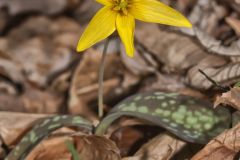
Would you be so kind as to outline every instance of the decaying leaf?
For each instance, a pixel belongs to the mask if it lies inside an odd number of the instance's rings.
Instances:
[[[191,30],[183,30],[183,32],[188,34],[189,35],[196,37],[201,45],[208,51],[215,54],[219,55],[230,56],[240,56],[240,49],[239,51],[240,45],[239,40],[233,41],[230,46],[226,46],[222,45],[222,41],[217,39],[210,34],[216,34],[216,28],[218,28],[219,23],[222,19],[226,17],[228,13],[226,9],[223,5],[219,5],[216,1],[206,0],[199,0],[195,6],[190,16],[190,20],[195,24],[195,27]],[[232,4],[236,2],[229,2],[228,0],[227,4]],[[232,5],[235,6],[237,5]]]
[[[240,1],[236,0],[220,0],[226,3],[224,4],[228,4],[229,5],[233,8],[240,13]]]
[[[19,138],[30,128],[32,123],[37,120],[45,117],[49,115],[33,114],[16,113],[10,112],[0,112],[0,136],[6,144],[10,146],[17,142],[18,138]]]
[[[192,158],[192,160],[216,160],[214,159],[223,160],[233,160],[234,158],[240,150],[240,123],[233,128],[224,132],[220,135],[208,143],[208,145],[204,147],[201,151]]]
[[[7,95],[3,94],[1,95],[0,96],[0,102],[1,100],[0,109],[1,111],[16,112],[27,112],[27,111],[22,100],[19,96],[13,95]]]
[[[199,41],[209,52],[224,56],[240,56],[240,40],[238,40],[231,44],[231,46],[227,47],[222,45],[221,42],[221,41],[215,39],[209,35],[202,31],[196,28],[195,29],[195,34]]]
[[[44,113],[53,114],[60,113],[60,111],[64,108],[62,108],[64,101],[63,94],[58,94],[55,92],[54,92],[47,90],[43,91],[39,90],[29,87],[27,87],[27,89],[25,93],[20,97],[21,103],[23,104],[24,108],[27,112],[34,113]]]
[[[0,33],[3,31],[8,23],[9,18],[9,14],[7,12],[7,10],[6,12],[3,8],[2,10],[0,6]]]
[[[226,21],[234,30],[239,37],[240,35],[240,20],[232,17],[228,17],[227,16]]]
[[[120,152],[118,148],[116,146],[114,142],[106,138],[98,136],[75,136],[74,139],[76,144],[76,148],[80,155],[81,159],[86,160],[84,159],[91,160],[120,160]]]
[[[122,61],[128,69],[129,70],[136,75],[141,76],[146,76],[147,74],[154,73],[158,67],[158,66],[156,63],[148,53],[144,51],[139,44],[136,47],[136,52],[134,57],[130,59],[125,52],[124,46],[122,44],[121,47],[121,55]],[[151,63],[152,62],[154,63]]]
[[[68,0],[50,0],[52,1],[44,0],[40,1],[36,0],[20,0],[22,1],[16,0],[1,0],[0,3],[0,8],[5,7],[7,7],[9,10],[11,15],[15,15],[20,13],[29,12],[41,12],[47,14],[55,14],[63,11],[69,7],[74,8],[80,3],[80,0],[74,0],[76,1]]]
[[[135,147],[137,147],[136,145],[139,141],[140,140],[144,138],[144,134],[146,133],[147,134],[146,132],[142,133],[137,126],[131,126],[131,124],[125,124],[129,126],[126,127],[118,126],[119,129],[115,129],[113,133],[109,133],[108,135],[111,135],[110,139],[114,141],[118,147],[120,151],[122,157],[123,156],[127,156],[132,153],[134,152],[132,151],[136,150]],[[144,128],[147,129],[147,128],[148,127]],[[121,124],[123,123],[118,123]],[[121,122],[123,122],[122,120]],[[148,129],[147,131],[149,131]]]
[[[4,77],[8,77],[11,81],[19,84],[24,83],[25,78],[23,74],[21,74],[22,69],[22,65],[13,60],[10,53],[6,51],[7,45],[7,40],[2,38],[1,40],[0,38],[0,71],[0,75]]]
[[[158,65],[160,62],[164,64],[164,71],[169,73],[170,72],[178,72],[176,73],[182,72],[197,64],[198,64],[199,60],[203,58],[208,54],[203,50],[188,37],[182,36],[178,34],[175,33],[162,30],[155,24],[147,24],[141,23],[137,25],[136,32],[136,38],[137,40],[148,52],[153,54],[155,58],[154,59]],[[161,39],[161,41],[158,40]],[[182,47],[185,46],[187,47]]]
[[[70,98],[68,102],[69,104],[69,111],[73,114],[81,114],[87,116],[91,119],[96,119],[96,115],[91,109],[89,105],[91,101],[92,102],[97,101],[98,85],[98,70],[100,63],[101,58],[101,54],[98,50],[90,49],[83,55],[83,57],[76,69],[72,79],[70,90],[69,89]],[[104,97],[108,97],[108,100],[113,93],[109,94],[112,90],[119,86],[120,80],[117,78],[121,72],[121,63],[115,54],[108,54],[106,61],[106,69],[107,71],[104,76],[105,80],[104,85]]]
[[[216,63],[212,64],[210,67],[203,62],[205,61],[200,61],[199,65],[198,65],[190,70],[189,70],[187,79],[190,84],[196,88],[205,89],[209,89],[215,85],[213,84],[202,75],[198,70],[200,69],[202,70],[210,77],[215,81],[220,84],[224,85],[228,85],[236,82],[239,81],[240,72],[239,67],[240,67],[240,63],[231,63],[226,65],[220,66],[222,65],[217,66],[218,62],[219,59],[215,57],[214,60]],[[212,58],[208,59],[209,63],[210,62],[213,60],[213,56]],[[221,60],[220,63],[221,65]]]
[[[171,159],[174,155],[176,153],[182,149],[186,144],[186,142],[184,142],[173,137],[167,134],[162,134],[160,135],[159,135],[154,138],[147,143],[143,145],[137,153],[132,157],[130,157],[122,159],[123,160],[163,160],[167,160]]]
[[[69,136],[55,136],[57,137],[52,137],[47,139],[42,142],[27,156],[26,160],[71,160],[71,153],[69,152],[67,147],[65,143],[67,141],[72,141],[72,138]]]
[[[221,104],[226,104],[231,106],[237,109],[238,110],[240,110],[240,89],[239,87],[235,87],[233,88],[228,92],[224,93],[220,96],[218,96],[215,102],[214,106],[216,107]]]
[[[14,72],[7,73],[16,81],[28,81],[40,87],[46,87],[49,77],[54,74],[60,72],[64,70],[70,65],[73,60],[73,56],[71,55],[74,44],[77,44],[78,39],[78,35],[80,32],[80,28],[78,24],[74,21],[68,18],[61,18],[52,20],[44,16],[37,16],[29,19],[22,24],[17,28],[11,30],[6,37],[2,38],[0,48],[0,50],[10,57],[3,63],[9,65],[4,65],[5,72],[13,70]],[[15,75],[12,73],[17,73]],[[47,30],[44,28],[48,28]]]
[[[63,111],[64,96],[63,94],[59,94],[50,90],[47,90],[43,91],[29,86],[25,88],[27,90],[21,95],[14,95],[2,94],[4,93],[3,91],[1,95],[0,93],[0,102],[1,100],[0,109],[2,111],[24,112],[26,113],[44,113],[53,114],[60,113],[62,109]]]
[[[65,143],[66,140],[70,141],[79,153],[81,160],[120,160],[120,155],[129,156],[141,148],[134,156],[124,160],[165,160],[169,159],[178,160],[189,159],[199,148],[198,144],[192,153],[178,152],[186,143],[173,137],[175,136],[191,143],[204,144],[212,140],[209,145],[195,156],[192,160],[232,160],[239,150],[239,124],[234,129],[226,131],[219,137],[212,139],[228,128],[231,122],[239,122],[240,113],[236,112],[231,116],[229,109],[219,107],[214,110],[211,103],[203,99],[209,99],[216,94],[211,90],[213,86],[198,70],[202,69],[207,75],[222,85],[228,85],[239,81],[240,73],[240,30],[239,26],[240,0],[161,0],[187,16],[194,25],[194,29],[178,29],[163,25],[136,23],[135,46],[136,52],[134,58],[127,58],[121,40],[113,35],[108,49],[104,83],[104,107],[106,115],[96,130],[96,134],[103,135],[107,130],[106,138],[99,136],[86,135],[82,132],[75,133],[79,126],[68,128],[62,128],[49,135],[52,127],[59,127],[59,124],[65,125],[76,122],[68,119],[72,116],[58,116],[46,122],[53,122],[44,129],[44,125],[36,125],[31,139],[31,131],[23,141],[23,149],[16,146],[15,151],[10,153],[13,159],[19,155],[28,156],[27,160],[72,160],[73,158]],[[0,159],[6,158],[7,147],[12,150],[19,140],[32,125],[34,121],[53,113],[64,114],[79,114],[95,122],[99,122],[97,115],[98,72],[103,42],[95,45],[84,53],[77,54],[75,50],[80,36],[84,28],[101,5],[91,0],[0,0],[0,112],[0,155]],[[227,104],[239,110],[240,104],[239,88],[234,88],[217,99],[216,104]],[[145,145],[146,141],[164,130],[170,131],[173,135],[162,134],[154,138]],[[90,121],[87,130],[87,134],[92,133],[92,127]],[[120,100],[136,93],[140,93],[125,100],[119,103]],[[8,112],[40,113],[39,115],[31,114],[10,113]],[[118,118],[120,123],[110,124]],[[179,94],[184,92],[192,96],[186,96]],[[34,147],[44,138],[45,138],[36,148]],[[116,106],[110,112],[111,106]],[[185,149],[192,145],[185,145]],[[136,127],[144,127],[142,130]],[[32,147],[27,146],[31,142]],[[157,90],[162,92],[153,92]]]

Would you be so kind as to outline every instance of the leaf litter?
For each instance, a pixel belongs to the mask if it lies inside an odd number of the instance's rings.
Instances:
[[[65,143],[67,139],[71,142],[79,154],[80,159],[110,159],[139,160],[143,159],[150,160],[182,159],[186,158],[195,160],[220,159],[232,160],[238,158],[240,150],[239,143],[240,130],[237,118],[240,117],[236,111],[240,110],[239,95],[239,88],[233,85],[240,81],[239,63],[240,58],[239,35],[240,27],[239,23],[240,17],[239,2],[232,0],[179,0],[175,1],[163,0],[164,3],[172,5],[186,15],[194,25],[194,30],[179,29],[151,24],[145,24],[138,22],[135,35],[136,56],[132,59],[127,58],[116,36],[113,36],[108,53],[104,83],[104,102],[106,114],[111,113],[111,109],[122,100],[136,93],[159,91],[170,92],[176,92],[208,101],[214,106],[225,106],[237,117],[233,126],[212,139],[208,144],[200,145],[192,144],[163,130],[167,128],[152,125],[148,122],[143,122],[141,118],[132,121],[130,117],[120,117],[125,119],[108,127],[111,132],[104,136],[96,136],[89,133],[78,131],[73,127],[61,129],[51,134],[30,152],[27,159],[52,159],[72,159],[72,155]],[[91,48],[82,54],[77,54],[75,50],[79,38],[85,26],[100,6],[93,1],[71,0],[38,1],[28,0],[21,1],[15,0],[2,0],[0,4],[0,100],[0,159],[3,159],[33,125],[37,121],[45,117],[64,114],[79,115],[91,120],[93,124],[99,123],[100,119],[96,116],[97,112],[98,71],[103,44],[101,43]],[[200,73],[199,69],[203,70],[207,75],[219,84],[229,87],[229,91],[223,93]],[[144,127],[136,129],[136,125]]]

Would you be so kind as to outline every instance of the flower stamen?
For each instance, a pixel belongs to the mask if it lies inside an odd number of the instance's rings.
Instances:
[[[128,13],[128,9],[129,5],[128,0],[114,0],[113,10],[117,11],[124,14],[125,15],[129,14]]]

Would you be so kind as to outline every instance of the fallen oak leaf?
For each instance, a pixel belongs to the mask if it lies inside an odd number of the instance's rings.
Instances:
[[[214,104],[214,107],[216,107],[221,104],[226,104],[231,106],[239,110],[240,110],[240,89],[239,87],[235,87],[233,88],[229,91],[225,93],[224,93],[220,96],[218,96]]]

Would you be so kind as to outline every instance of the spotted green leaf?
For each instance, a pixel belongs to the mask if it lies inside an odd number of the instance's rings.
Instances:
[[[222,107],[218,107],[217,109],[213,109],[211,103],[206,101],[187,96],[182,95],[175,93],[150,92],[148,93],[138,94],[124,100],[114,107],[110,113],[104,118],[98,126],[95,133],[98,135],[103,135],[111,123],[123,116],[130,116],[135,117],[149,121],[156,125],[164,128],[179,137],[189,142],[200,143],[206,143],[227,128],[229,128],[231,123],[231,119],[230,112],[226,109]]]
[[[91,132],[93,127],[91,123],[91,122],[82,118],[78,116],[70,116],[65,115],[61,116],[54,116],[50,118],[43,119],[40,123],[36,124],[32,130],[26,134],[20,142],[10,153],[5,159],[6,160],[25,160],[25,158],[32,149],[43,139],[49,135],[54,131],[64,126],[75,127],[77,127],[85,130],[89,132]]]

